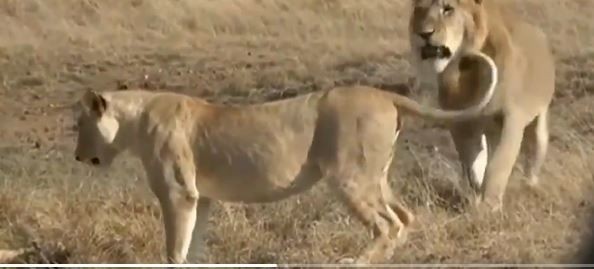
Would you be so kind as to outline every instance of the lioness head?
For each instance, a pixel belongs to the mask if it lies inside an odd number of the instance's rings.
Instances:
[[[486,16],[483,2],[488,0],[413,0],[413,9],[409,24],[409,30],[412,52],[414,57],[438,73],[442,72],[454,57],[467,50],[479,50],[486,38]]]
[[[109,109],[109,104],[105,97],[98,93],[89,90],[85,93],[80,101],[74,107],[76,125],[75,129],[78,133],[77,144],[75,152],[75,159],[82,162],[89,163],[96,166],[101,165],[109,166],[120,150],[113,144],[118,134],[119,124],[113,115],[113,111]]]

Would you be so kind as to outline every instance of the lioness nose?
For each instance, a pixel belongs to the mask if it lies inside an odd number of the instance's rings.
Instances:
[[[434,34],[435,30],[431,29],[433,30],[429,30],[418,33],[418,34],[422,39],[427,40]]]
[[[76,162],[77,161],[81,161],[80,157],[77,155],[75,157]]]

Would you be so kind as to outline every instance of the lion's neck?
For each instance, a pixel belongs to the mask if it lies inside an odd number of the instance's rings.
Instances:
[[[137,145],[131,144],[131,141],[136,141],[139,139],[131,139],[139,136],[139,128],[140,118],[148,101],[155,95],[149,92],[129,90],[130,91],[112,92],[108,92],[105,96],[110,106],[109,109],[119,124],[118,136],[116,138],[115,144],[123,150],[128,150],[137,151]],[[118,143],[121,139],[122,143]]]
[[[481,45],[481,51],[493,58],[499,68],[503,68],[499,65],[500,61],[500,58],[505,57],[511,52],[513,46],[512,39],[508,23],[518,20],[514,12],[510,11],[507,3],[503,3],[489,2],[488,16],[491,22],[488,27],[486,39],[484,41]]]

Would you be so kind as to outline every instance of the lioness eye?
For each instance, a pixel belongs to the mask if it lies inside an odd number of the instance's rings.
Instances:
[[[454,10],[454,8],[450,5],[445,5],[443,8],[443,14],[447,15],[453,12]]]

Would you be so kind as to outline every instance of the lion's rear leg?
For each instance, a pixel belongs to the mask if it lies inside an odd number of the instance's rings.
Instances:
[[[382,196],[381,181],[377,179],[373,179],[358,175],[346,177],[336,175],[329,177],[338,195],[356,217],[367,227],[373,230],[373,241],[365,249],[355,262],[359,264],[373,263],[385,261],[391,257],[398,242],[404,242],[406,233],[405,232],[406,225],[411,222],[412,216],[400,203],[391,204]]]
[[[415,219],[414,214],[399,201],[394,194],[394,193],[388,182],[388,176],[384,176],[381,181],[381,186],[382,194],[385,200],[390,207],[396,214],[403,226],[399,229],[398,233],[397,238],[404,240],[406,237],[406,229],[409,225],[413,223]]]
[[[524,171],[528,178],[528,185],[534,186],[538,184],[539,180],[539,173],[545,160],[549,141],[547,110],[536,117],[536,119],[529,125],[527,127],[524,134],[525,138],[524,141],[526,148],[524,167]]]
[[[415,220],[414,216],[395,196],[393,191],[388,182],[390,167],[392,164],[395,153],[395,148],[390,153],[389,157],[386,162],[383,168],[380,183],[380,187],[382,194],[383,198],[395,213],[402,223],[404,225],[398,230],[398,238],[402,238],[404,242],[406,234],[405,235],[406,230],[405,228],[411,224]],[[398,129],[395,134],[395,136],[392,144],[392,148],[394,148],[394,145],[399,137],[400,129]],[[402,123],[399,119],[398,124],[401,129]]]

